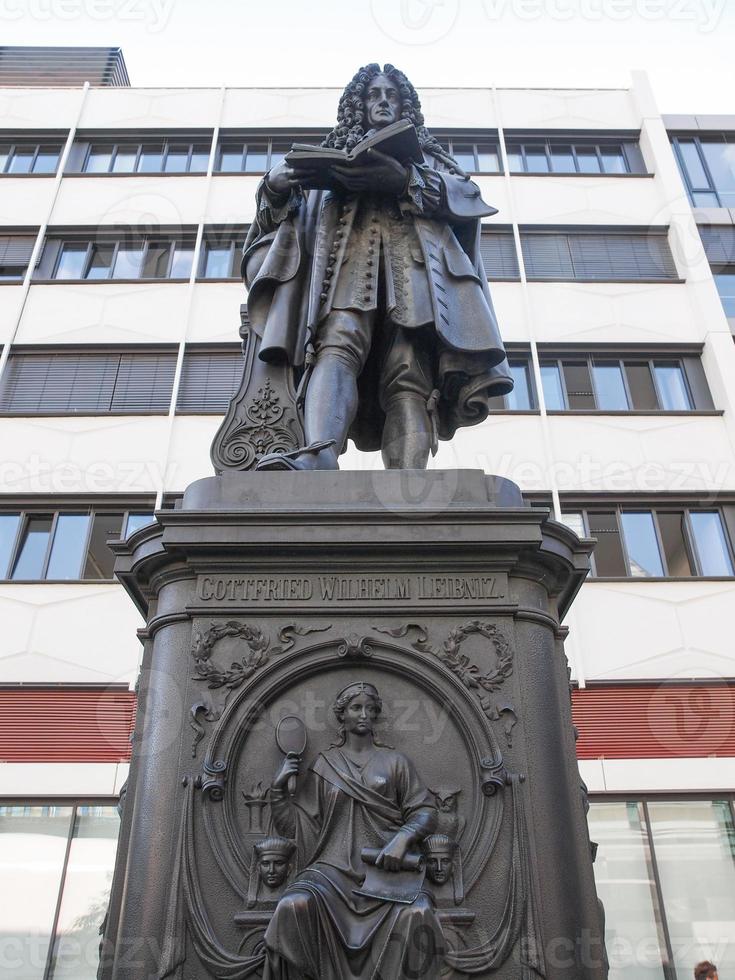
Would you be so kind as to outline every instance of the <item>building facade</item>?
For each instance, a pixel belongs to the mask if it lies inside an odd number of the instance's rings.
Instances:
[[[420,89],[427,123],[500,212],[483,226],[483,255],[516,383],[513,394],[497,401],[488,420],[442,445],[431,466],[478,468],[516,480],[531,506],[547,507],[581,534],[598,538],[592,572],[566,624],[581,772],[589,790],[599,892],[607,908],[607,935],[613,980],[684,980],[705,957],[718,963],[722,977],[735,970],[735,656],[728,617],[735,589],[735,117],[661,117],[644,74],[624,90]],[[208,450],[241,371],[239,255],[260,177],[297,139],[318,142],[333,124],[338,89],[143,89],[126,86],[123,63],[112,86],[25,83],[16,74],[0,92],[0,701],[0,879],[12,902],[0,922],[0,978],[94,978],[99,934],[114,859],[118,822],[116,801],[126,777],[140,654],[138,613],[113,576],[108,541],[150,521],[155,508],[172,507],[189,482],[212,473]],[[343,468],[379,468],[379,458],[349,450]]]

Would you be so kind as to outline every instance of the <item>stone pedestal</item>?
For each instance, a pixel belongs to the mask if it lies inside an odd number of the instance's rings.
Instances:
[[[275,729],[285,715],[302,718],[308,735],[295,801],[316,757],[338,739],[331,703],[344,686],[361,680],[378,688],[383,701],[379,738],[412,760],[438,811],[438,828],[458,846],[450,880],[437,884],[425,879],[445,937],[442,976],[491,976],[500,980],[601,980],[606,974],[585,811],[586,802],[576,763],[562,620],[587,571],[590,546],[540,510],[525,506],[515,486],[477,471],[244,473],[206,479],[189,486],[182,505],[115,546],[118,576],[146,618],[138,717],[101,973],[106,980],[261,976],[262,938],[283,887],[268,889],[259,876],[254,844],[274,833],[270,783],[282,760]]]

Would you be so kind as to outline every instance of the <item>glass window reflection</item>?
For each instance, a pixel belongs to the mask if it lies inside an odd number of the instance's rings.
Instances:
[[[651,859],[641,804],[634,802],[593,802],[589,816],[590,837],[599,844],[594,868],[598,895],[605,908],[605,935],[610,968],[609,980],[665,980],[663,965],[665,945],[662,932],[662,917],[657,898]]]
[[[715,961],[722,978],[735,975],[735,863],[733,859],[735,837],[730,806],[726,801],[708,800],[649,802],[648,812],[664,907],[678,978],[690,978],[695,962],[707,959]]]

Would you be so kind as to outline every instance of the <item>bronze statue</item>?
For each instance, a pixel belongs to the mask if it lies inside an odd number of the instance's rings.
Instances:
[[[288,791],[289,779],[299,774],[299,758],[288,755],[274,779],[271,794],[272,817],[279,833],[296,840],[302,869],[281,896],[265,935],[266,957],[264,980],[339,980],[419,977],[438,980],[444,941],[431,897],[422,889],[423,869],[422,841],[433,833],[437,813],[409,758],[378,741],[374,729],[383,707],[377,689],[367,682],[352,683],[337,695],[333,708],[341,729],[338,742],[319,755],[311,767],[307,785],[298,787],[293,798]],[[416,881],[410,896],[392,892],[392,882],[410,878]],[[372,886],[367,886],[372,868]]]
[[[399,158],[372,147],[362,154],[360,165],[315,166],[288,158],[272,168],[258,187],[256,215],[245,243],[242,271],[249,289],[248,306],[251,327],[259,339],[260,360],[290,366],[296,383],[306,444],[290,452],[270,452],[260,458],[258,469],[336,469],[349,436],[362,451],[381,449],[386,468],[424,468],[439,439],[451,439],[457,428],[482,422],[488,413],[488,397],[511,390],[512,383],[479,251],[480,219],[497,212],[483,201],[478,188],[426,129],[418,95],[404,74],[390,65],[371,64],[358,70],[340,100],[337,125],[321,146],[348,153],[403,119],[414,126],[419,159]]]

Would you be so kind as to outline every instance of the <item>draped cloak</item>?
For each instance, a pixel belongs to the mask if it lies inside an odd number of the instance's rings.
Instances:
[[[318,757],[313,765],[309,799],[296,803],[279,790],[272,790],[271,805],[277,831],[296,839],[303,868],[284,892],[266,932],[266,966],[263,980],[397,980],[419,976],[428,980],[438,980],[443,947],[441,929],[429,896],[422,892],[411,906],[354,894],[366,875],[360,855],[362,847],[382,848],[402,827],[412,832],[417,843],[435,830],[437,814],[410,761],[399,752],[378,746],[361,766],[341,749],[334,746]]]
[[[436,393],[435,418],[438,438],[451,440],[457,428],[482,422],[489,412],[488,398],[509,392],[513,386],[480,253],[480,218],[497,213],[483,201],[476,183],[448,171],[441,163],[426,153],[424,165],[410,165],[407,191],[400,199],[382,199],[384,252],[390,240],[415,243],[405,270],[407,291],[395,298],[397,277],[388,278],[388,297],[378,315],[388,322],[403,301],[402,320],[423,332],[421,343],[430,347]],[[349,309],[369,309],[376,299],[370,290],[371,276],[359,262],[366,257],[355,253],[360,212],[377,204],[366,195],[338,194],[332,191],[292,191],[287,199],[273,196],[264,179],[258,188],[256,214],[244,245],[242,275],[249,289],[248,308],[251,327],[260,339],[260,359],[291,364],[298,382],[324,319],[330,314],[348,271],[365,294],[349,301]],[[350,433],[359,449],[369,451],[380,449],[384,415],[377,398],[379,366],[369,359],[359,383],[359,409]],[[391,203],[398,217],[388,218]],[[424,289],[415,289],[421,279]]]

